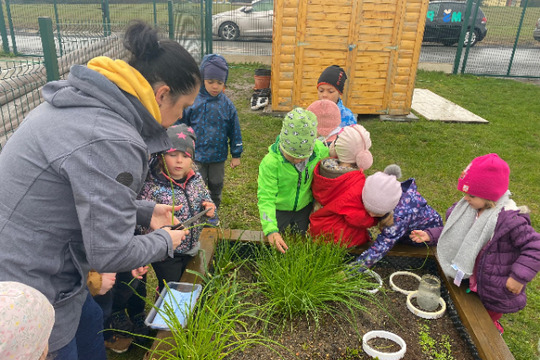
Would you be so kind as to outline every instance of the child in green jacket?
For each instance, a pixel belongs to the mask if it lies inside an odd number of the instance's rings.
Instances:
[[[320,160],[329,156],[328,149],[321,141],[316,139],[317,133],[317,118],[312,112],[296,107],[285,116],[280,134],[277,138],[275,143],[269,147],[269,152],[263,159],[259,167],[258,186],[257,192],[259,213],[264,234],[268,237],[268,241],[280,251],[284,253],[288,248],[280,234],[288,227],[303,234],[307,231],[313,200],[311,189],[314,167]]]

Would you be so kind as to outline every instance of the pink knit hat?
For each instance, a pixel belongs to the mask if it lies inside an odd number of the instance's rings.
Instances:
[[[467,194],[489,200],[496,201],[508,190],[509,184],[509,178],[510,170],[508,164],[495,153],[485,155],[475,158],[463,171],[458,181],[457,189]]]
[[[397,175],[380,172],[376,172],[376,173],[366,178],[365,184],[362,193],[362,201],[366,210],[378,215],[383,215],[388,213],[396,207],[401,197],[402,193],[401,183],[397,179]]]
[[[334,131],[339,131],[341,120],[341,116],[339,108],[333,101],[324,99],[325,100],[318,100],[313,103],[306,109],[314,113],[317,117],[318,124],[317,129],[318,134],[322,136],[327,137]]]
[[[329,150],[330,156],[337,157],[339,161],[343,162],[356,164],[360,169],[369,169],[373,163],[373,158],[371,153],[369,150],[372,145],[369,132],[361,125],[357,124],[354,125],[346,126],[338,135],[337,139],[330,145]]]

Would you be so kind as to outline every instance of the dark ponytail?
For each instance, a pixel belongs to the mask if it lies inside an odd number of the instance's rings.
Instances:
[[[138,20],[132,21],[125,34],[124,41],[124,46],[131,54],[128,63],[140,72],[152,86],[159,82],[164,82],[171,90],[171,95],[186,95],[199,88],[201,81],[201,77],[198,65],[191,55],[177,42],[167,39],[160,40],[158,36],[158,32],[143,21]]]

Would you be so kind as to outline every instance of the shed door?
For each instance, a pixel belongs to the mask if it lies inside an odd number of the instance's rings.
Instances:
[[[343,67],[349,76],[343,96],[344,103],[355,113],[368,114],[387,113],[392,90],[394,73],[396,57],[397,41],[400,24],[401,10],[405,1],[389,0],[309,0],[298,2],[298,18],[296,38],[294,84],[301,84],[294,87],[293,104],[305,107],[317,99],[316,83],[321,71],[328,66],[336,64]]]

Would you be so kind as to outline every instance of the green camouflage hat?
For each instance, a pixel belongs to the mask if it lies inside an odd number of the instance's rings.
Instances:
[[[284,119],[280,135],[280,147],[283,152],[295,158],[306,158],[312,155],[317,132],[317,118],[312,112],[299,108],[295,108],[286,115]]]

